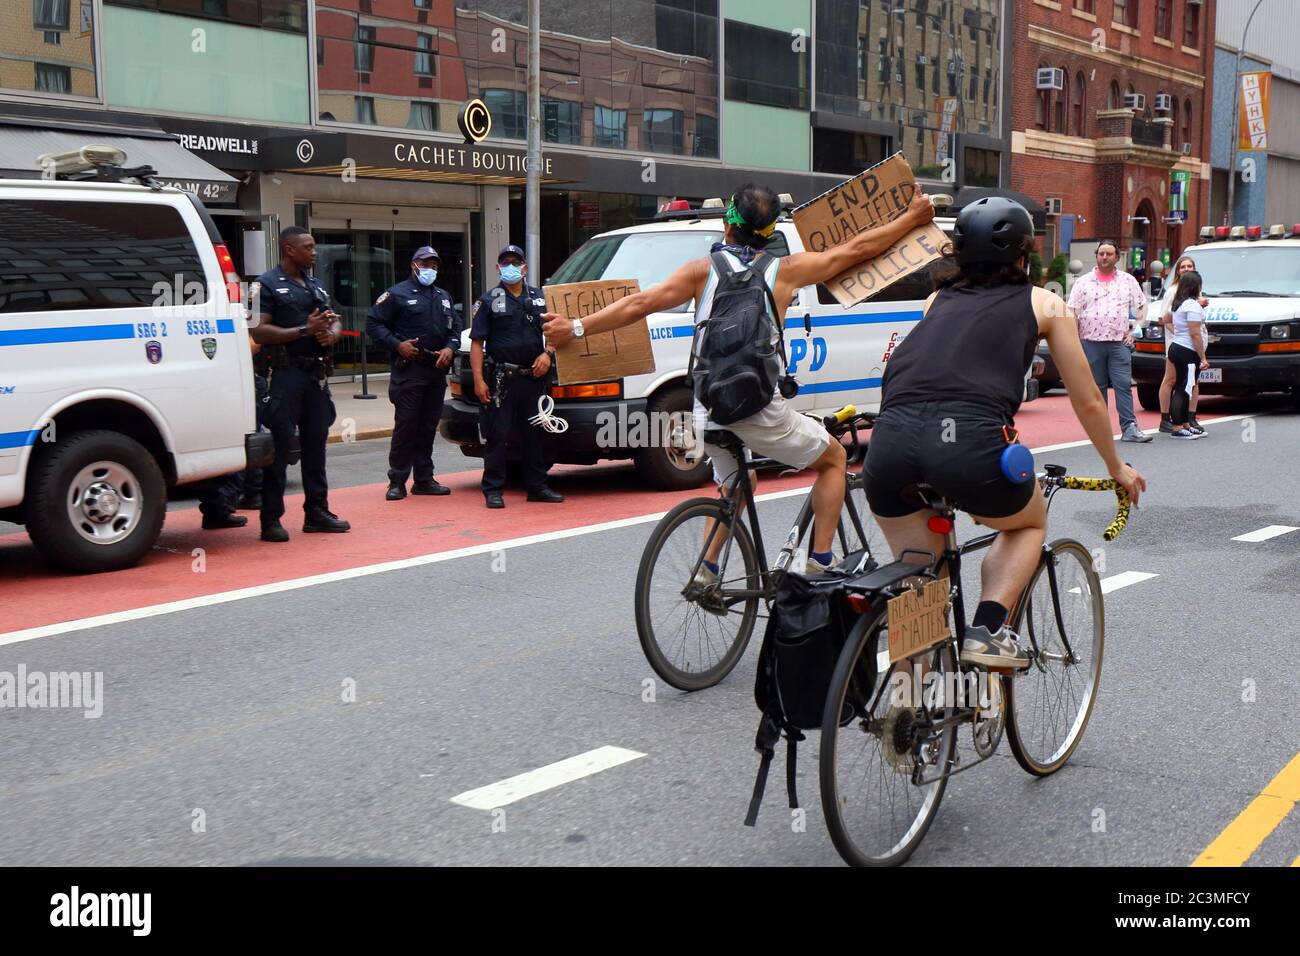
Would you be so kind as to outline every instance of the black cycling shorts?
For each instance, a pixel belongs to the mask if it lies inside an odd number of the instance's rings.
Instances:
[[[1037,482],[1013,483],[1002,474],[1000,461],[1007,444],[1002,432],[1003,420],[981,406],[945,400],[890,406],[875,421],[870,436],[868,453],[863,469],[867,498],[873,513],[883,517],[901,517],[923,510],[918,502],[903,498],[902,491],[911,484],[928,483],[937,493],[956,502],[962,510],[979,517],[1000,518],[1016,514],[1030,502]]]

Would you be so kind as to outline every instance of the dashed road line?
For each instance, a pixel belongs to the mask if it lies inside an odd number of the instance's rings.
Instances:
[[[474,809],[491,810],[646,756],[642,753],[614,746],[604,746],[594,750],[529,771],[483,787],[464,792],[451,798],[451,802]]]
[[[1297,527],[1277,525],[1272,525],[1244,534],[1235,536],[1230,540],[1243,542],[1256,543],[1266,541],[1279,536],[1299,530]]]
[[[1158,574],[1148,572],[1126,571],[1101,579],[1101,589],[1103,594],[1108,594],[1118,589],[1158,577]]]

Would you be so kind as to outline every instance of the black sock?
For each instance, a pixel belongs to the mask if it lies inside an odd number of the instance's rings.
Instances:
[[[1006,620],[1008,612],[1006,608],[997,602],[989,601],[982,601],[978,606],[972,623],[974,627],[986,627],[990,633],[995,633],[1002,627]]]

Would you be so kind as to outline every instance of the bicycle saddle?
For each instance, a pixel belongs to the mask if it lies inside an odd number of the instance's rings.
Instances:
[[[926,483],[918,483],[904,486],[899,495],[906,501],[942,512],[955,512],[960,510],[960,504],[940,494],[930,485]]]
[[[710,428],[704,430],[702,437],[704,443],[715,445],[733,453],[738,449],[743,448],[743,442],[731,432],[724,429]]]

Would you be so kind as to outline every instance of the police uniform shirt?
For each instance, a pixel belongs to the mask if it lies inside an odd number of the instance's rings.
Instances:
[[[456,349],[459,345],[461,322],[448,293],[435,285],[426,287],[412,277],[391,287],[378,298],[368,313],[367,332],[373,340],[387,347],[396,359],[398,346],[405,341],[416,339],[420,347],[433,352],[448,348]]]
[[[541,290],[524,285],[518,298],[500,284],[487,292],[476,301],[470,335],[471,339],[479,341],[486,340],[486,353],[494,360],[519,365],[530,366],[545,349],[542,328],[542,317],[545,313],[545,300]]]
[[[296,328],[307,324],[309,315],[317,309],[327,310],[330,306],[330,296],[316,279],[304,273],[300,275],[300,281],[290,278],[284,271],[282,266],[278,266],[257,277],[250,290],[250,312],[270,317],[271,324],[285,328]],[[331,349],[320,344],[312,334],[283,345],[289,355],[305,357],[320,357],[330,355]]]

